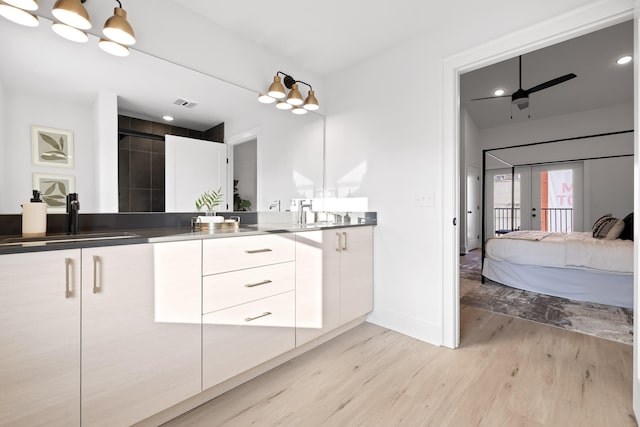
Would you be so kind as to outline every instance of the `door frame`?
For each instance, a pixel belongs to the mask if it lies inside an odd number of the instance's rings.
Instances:
[[[631,0],[625,1],[610,0],[591,3],[565,14],[517,31],[501,38],[447,58],[443,59],[443,166],[451,172],[443,174],[443,252],[442,275],[443,279],[442,306],[442,345],[451,348],[458,348],[460,339],[459,302],[459,259],[460,229],[456,226],[460,208],[460,105],[459,97],[461,74],[478,69],[536,50],[617,24],[634,18],[634,3],[640,7],[640,0]],[[635,164],[634,183],[638,184],[638,131],[634,138]],[[638,125],[637,110],[638,84],[634,100],[636,107],[636,126]],[[637,211],[640,205],[639,197],[635,196],[634,205]],[[636,55],[634,63],[636,77],[638,72],[638,56]],[[634,52],[638,50],[635,35],[634,40]],[[634,280],[634,287],[637,291],[637,276]],[[634,369],[637,363],[634,356]],[[635,254],[639,253],[636,245]]]

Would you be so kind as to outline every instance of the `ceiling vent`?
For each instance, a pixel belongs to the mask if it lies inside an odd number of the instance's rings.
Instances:
[[[181,106],[186,108],[191,109],[198,105],[198,103],[197,102],[189,101],[181,98],[177,98],[173,103],[173,104]]]

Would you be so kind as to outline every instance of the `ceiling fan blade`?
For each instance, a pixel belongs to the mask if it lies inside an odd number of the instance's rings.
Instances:
[[[527,94],[530,94],[542,90],[549,88],[556,85],[560,84],[577,77],[575,73],[572,73],[559,77],[538,85],[526,90]]]
[[[479,98],[471,99],[470,101],[484,100],[489,99],[506,98],[511,98],[511,95],[504,95],[500,96],[495,96]]]
[[[517,105],[520,110],[522,110],[528,107],[529,107],[529,102],[528,100],[525,102]]]

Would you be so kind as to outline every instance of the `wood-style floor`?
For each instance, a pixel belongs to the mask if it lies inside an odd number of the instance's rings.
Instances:
[[[366,323],[283,365],[169,422],[167,426],[397,426],[538,426],[579,427],[636,426],[632,408],[632,350],[629,346],[461,305],[462,336],[460,349],[454,350],[436,347],[375,325]]]

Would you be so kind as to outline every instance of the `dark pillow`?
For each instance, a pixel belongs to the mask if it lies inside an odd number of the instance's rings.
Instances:
[[[612,215],[611,213],[602,216],[595,221],[592,227],[592,231],[594,238],[598,229],[601,227],[602,223],[606,222]]]
[[[593,237],[601,239],[606,238],[608,234],[620,220],[618,218],[610,217],[606,217],[599,220],[595,225],[594,223],[594,228],[592,232]]]
[[[634,229],[633,220],[633,212],[629,214],[623,219],[625,226],[622,232],[619,237],[619,239],[626,240],[632,240],[633,242],[633,227]]]

